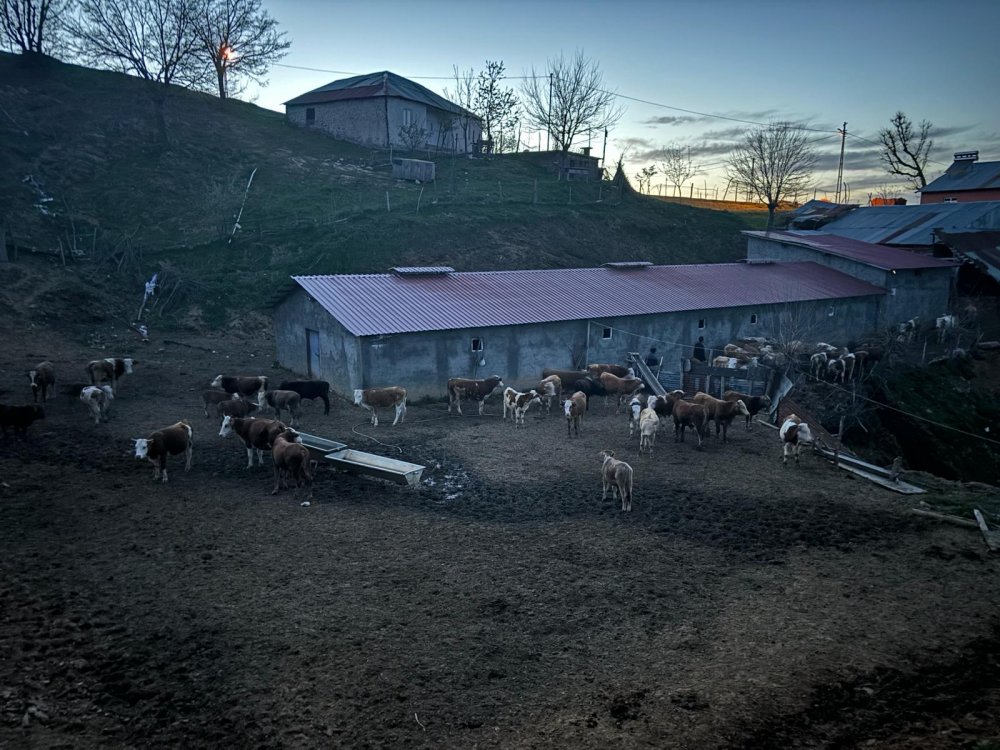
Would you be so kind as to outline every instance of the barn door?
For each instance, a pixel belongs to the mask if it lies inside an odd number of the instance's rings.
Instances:
[[[308,374],[311,377],[317,377],[320,373],[320,355],[319,334],[317,330],[306,329],[307,360]]]

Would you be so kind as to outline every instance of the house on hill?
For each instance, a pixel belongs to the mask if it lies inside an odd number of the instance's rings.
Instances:
[[[955,153],[953,164],[939,177],[920,189],[921,204],[975,202],[1000,200],[1000,161],[990,162],[978,162],[979,151],[968,151]]]
[[[295,125],[324,131],[337,138],[361,145],[382,148],[394,147],[409,150],[433,150],[462,153],[472,152],[481,137],[482,123],[476,115],[419,84],[389,71],[384,71],[335,81],[285,102],[287,120]]]

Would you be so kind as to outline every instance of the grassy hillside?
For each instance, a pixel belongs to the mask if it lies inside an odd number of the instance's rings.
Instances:
[[[758,224],[759,216],[698,209],[616,191],[607,183],[567,183],[517,154],[485,160],[415,154],[436,161],[437,180],[424,185],[392,179],[388,152],[372,151],[287,125],[280,114],[251,105],[56,62],[28,68],[17,56],[0,54],[0,217],[13,251],[60,257],[84,274],[99,270],[130,285],[155,270],[179,290],[171,302],[177,314],[188,303],[199,304],[208,321],[220,321],[228,307],[260,306],[275,297],[290,273],[376,272],[395,264],[449,264],[461,270],[590,266],[611,260],[642,259],[660,263],[729,261],[743,257],[745,244],[738,231]],[[239,231],[228,241],[242,206]]]

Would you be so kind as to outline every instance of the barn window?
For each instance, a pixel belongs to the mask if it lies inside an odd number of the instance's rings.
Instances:
[[[755,312],[750,315],[750,323],[753,324],[757,324],[758,322],[758,316]]]
[[[835,309],[832,305],[828,309],[827,314],[829,317],[833,317],[835,313]]]
[[[403,120],[403,126],[407,127],[413,124],[413,114],[412,109],[405,108],[402,110]]]
[[[484,351],[483,339],[479,338],[473,338],[471,341],[471,351],[476,352],[480,352]]]
[[[307,107],[305,113],[305,119],[307,124],[313,124],[315,121],[315,107]]]
[[[706,320],[704,319],[699,319],[698,322],[698,326],[697,324],[698,329],[704,329],[706,326]]]
[[[602,339],[612,339],[612,333],[613,329],[609,327],[604,327],[602,330]]]

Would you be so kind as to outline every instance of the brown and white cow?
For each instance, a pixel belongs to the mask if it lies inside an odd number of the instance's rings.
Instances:
[[[570,438],[574,429],[577,436],[579,435],[582,418],[587,409],[587,396],[581,391],[577,391],[564,401],[563,407],[565,417],[567,421],[567,434]]]
[[[800,451],[803,445],[810,445],[814,442],[814,438],[808,425],[801,420],[797,415],[791,414],[783,422],[778,435],[783,444],[783,464],[787,464],[788,456],[793,454],[796,463],[798,463]]]
[[[193,451],[193,432],[191,427],[183,420],[157,431],[147,438],[134,440],[135,448],[135,458],[140,459],[148,459],[154,466],[154,481],[159,480],[162,473],[162,483],[169,481],[166,466],[167,455],[174,455],[185,454],[185,471],[189,471],[192,465]]]
[[[133,373],[133,368],[139,361],[132,358],[105,358],[91,361],[87,364],[86,369],[91,381],[91,385],[99,385],[104,382],[109,381],[113,390],[117,393],[118,388],[117,383],[124,375]]]
[[[301,396],[298,392],[291,390],[284,390],[279,389],[267,391],[264,396],[264,404],[274,410],[275,414],[275,418],[281,420],[281,411],[288,411],[291,418],[290,421],[293,428],[297,426],[301,412]]]
[[[94,419],[95,424],[99,424],[103,421],[108,421],[108,413],[111,401],[114,399],[114,392],[110,385],[103,385],[101,386],[85,386],[81,391],[79,398],[86,405]]]
[[[632,507],[633,469],[628,463],[615,459],[615,453],[611,450],[601,450],[598,455],[602,460],[601,474],[602,478],[602,501],[606,499],[610,487],[613,500],[620,497],[622,512],[630,512]]]
[[[550,414],[552,403],[561,403],[561,399],[563,387],[561,378],[557,375],[553,374],[543,378],[535,388],[542,398],[545,405],[546,414]]]
[[[608,396],[614,395],[617,396],[617,402],[616,413],[620,412],[622,404],[633,396],[643,387],[643,383],[641,379],[630,377],[622,378],[610,372],[602,372],[599,377],[600,382],[605,391],[605,405],[607,408],[608,402]]]
[[[253,455],[256,450],[259,465],[263,466],[263,451],[270,450],[275,436],[289,428],[278,420],[251,418],[238,418],[226,416],[223,419],[218,436],[225,438],[234,433],[242,439],[246,447],[248,459],[247,470],[253,466]]]
[[[225,401],[234,400],[239,400],[239,394],[232,394],[220,389],[204,389],[201,395],[204,411],[206,418],[210,418],[211,416],[208,411],[209,405],[217,405]]]
[[[675,429],[675,442],[684,442],[686,428],[691,427],[694,431],[698,440],[698,450],[702,449],[704,436],[706,431],[707,417],[707,411],[704,406],[683,400],[683,390],[675,390],[667,394],[666,398],[670,403],[669,407],[673,418]]]
[[[276,434],[272,444],[272,458],[274,466],[275,484],[271,494],[277,494],[280,486],[287,489],[289,479],[292,479],[297,487],[305,484],[308,489],[308,498],[312,499],[312,483],[313,477],[310,470],[310,457],[309,450],[302,444],[300,435],[292,429],[287,429]]]
[[[49,388],[55,386],[55,375],[53,365],[47,361],[43,361],[28,373],[33,396],[33,402],[37,403],[39,391],[41,392],[43,404],[47,399],[47,393]]]
[[[268,385],[268,378],[264,376],[231,376],[219,374],[209,385],[214,388],[219,388],[231,394],[237,394],[245,400],[252,400],[255,395],[258,406],[264,406],[264,398]]]
[[[364,389],[354,389],[354,405],[362,407],[371,411],[370,423],[374,426],[378,426],[377,408],[394,408],[395,414],[393,425],[403,421],[405,417],[407,392],[405,388],[398,386]]]
[[[541,395],[534,389],[524,392],[519,392],[510,387],[506,387],[503,393],[503,420],[505,421],[507,417],[508,411],[512,414],[515,427],[524,425],[524,418],[525,414],[531,405],[535,403],[541,403]]]
[[[449,402],[449,413],[451,413],[453,406],[457,407],[458,414],[462,415],[461,406],[461,400],[465,399],[477,401],[479,405],[479,416],[483,415],[486,400],[495,392],[505,387],[500,376],[495,375],[488,378],[482,379],[454,378],[449,379],[447,383]]]

